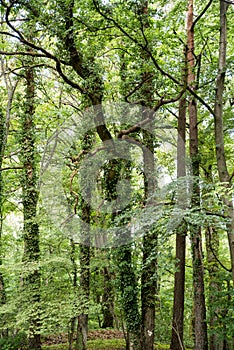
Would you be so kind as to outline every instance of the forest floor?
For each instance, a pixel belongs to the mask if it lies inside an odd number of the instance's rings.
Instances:
[[[103,330],[94,330],[89,332],[88,339],[88,350],[125,350],[125,342],[123,332],[116,330],[107,329]],[[67,334],[61,334],[59,335],[49,336],[44,338],[43,345],[43,350],[67,350]],[[155,349],[160,350],[165,350],[169,348],[166,346],[156,346]]]

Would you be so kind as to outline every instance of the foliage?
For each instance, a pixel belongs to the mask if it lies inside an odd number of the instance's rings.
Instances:
[[[203,230],[203,261],[205,268],[205,288],[209,334],[216,335],[218,340],[233,342],[233,291],[231,279],[227,232],[230,225],[230,205],[222,199],[227,198],[233,203],[233,97],[234,89],[233,66],[233,5],[228,8],[228,41],[225,86],[222,98],[225,152],[230,182],[220,182],[217,167],[214,118],[213,118],[219,51],[219,35],[218,2],[213,2],[201,18],[204,2],[197,0],[195,6],[195,18],[199,19],[195,27],[194,71],[197,83],[195,94],[198,110],[199,160],[200,178],[191,175],[190,162],[186,160],[189,180],[176,180],[176,161],[178,102],[182,96],[188,101],[192,92],[182,83],[187,72],[185,68],[186,38],[187,34],[184,25],[187,8],[187,1],[149,1],[144,13],[144,1],[52,0],[40,4],[36,1],[7,1],[1,2],[1,67],[0,98],[1,102],[0,145],[0,275],[4,281],[0,286],[7,298],[0,300],[0,349],[15,350],[29,333],[32,315],[40,320],[40,333],[68,332],[72,320],[82,314],[82,310],[89,308],[90,327],[100,327],[103,318],[105,279],[104,270],[108,268],[113,296],[113,313],[116,327],[131,331],[140,329],[142,321],[142,274],[155,262],[155,272],[145,284],[157,284],[155,332],[156,341],[169,344],[173,301],[173,276],[176,271],[175,246],[175,230],[185,223],[190,237],[193,225],[197,225]],[[47,214],[40,196],[34,217],[23,222],[24,181],[30,174],[27,160],[31,157],[35,173],[33,191],[37,196],[40,185],[41,162],[47,142],[64,122],[73,117],[81,130],[86,124],[84,110],[91,105],[106,102],[124,101],[134,105],[146,104],[155,110],[165,128],[163,141],[158,128],[153,142],[155,173],[160,190],[148,200],[157,204],[148,208],[145,198],[144,165],[143,147],[144,137],[142,129],[136,127],[134,131],[122,135],[138,145],[138,152],[131,151],[131,160],[105,161],[97,172],[97,186],[91,204],[90,223],[111,235],[115,226],[121,226],[124,239],[133,234],[128,230],[132,218],[140,218],[139,233],[128,245],[123,245],[118,234],[114,243],[118,246],[113,249],[90,248],[90,265],[86,267],[90,277],[89,302],[81,296],[82,264],[77,242],[72,256],[70,238],[55,226]],[[62,172],[63,187],[69,208],[81,217],[83,206],[81,184],[78,177],[81,170],[81,165],[87,154],[83,140],[76,140],[72,146],[69,155],[65,154]],[[193,347],[193,302],[191,245],[187,238],[184,343]],[[129,180],[131,187],[128,205],[119,214],[102,211],[95,202],[100,197],[107,207],[116,194],[116,185],[119,180]],[[39,227],[40,259],[26,262],[24,227],[32,222]],[[34,102],[33,127],[30,132],[20,130],[28,121],[26,112],[30,106],[26,96],[25,79],[28,69],[34,72]],[[89,349],[117,349],[123,347],[123,340],[88,341]],[[130,125],[112,124],[109,119],[105,126],[112,137],[121,140],[120,130],[129,130]],[[101,132],[93,128],[89,135],[93,151],[97,153],[102,146]],[[200,188],[200,205],[193,205],[190,196],[192,182]],[[143,262],[144,238],[148,230],[152,249]],[[25,283],[35,273],[39,276],[40,286]],[[183,210],[177,205],[181,192],[184,196]],[[30,303],[38,289],[41,299]],[[27,137],[34,146],[28,154]],[[217,236],[206,239],[210,229]],[[115,176],[110,183],[110,175],[113,170]],[[217,282],[221,289],[211,287]],[[170,139],[171,144],[161,147]],[[77,227],[77,233],[81,233],[81,227]]]

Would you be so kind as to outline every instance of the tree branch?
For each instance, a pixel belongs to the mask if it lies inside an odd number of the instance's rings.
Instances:
[[[193,31],[195,26],[201,18],[206,12],[211,5],[213,1],[214,0],[210,0],[203,10],[202,11],[195,20],[192,25],[191,30]]]
[[[64,74],[62,70],[61,63],[65,65],[71,65],[65,61],[59,59],[51,53],[45,49],[41,47],[40,47],[26,39],[21,32],[12,25],[9,19],[10,12],[13,6],[14,2],[12,2],[6,9],[6,22],[9,27],[16,33],[19,35],[17,36],[13,36],[16,38],[22,43],[27,46],[37,51],[41,51],[44,55],[45,56],[38,56],[41,57],[47,58],[51,59],[56,62],[56,68],[59,74],[66,83],[73,87],[77,89],[82,93],[85,94],[85,90],[78,84],[77,83],[72,81]],[[39,55],[41,54],[36,54],[36,55],[33,53],[30,55],[35,56]],[[28,51],[27,53],[26,51],[26,55],[29,55]]]
[[[18,166],[14,167],[10,167],[0,168],[0,172],[8,170],[14,170],[23,169],[23,166]]]

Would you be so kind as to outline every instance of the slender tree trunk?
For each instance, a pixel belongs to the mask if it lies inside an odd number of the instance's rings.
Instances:
[[[73,239],[71,239],[70,242],[71,251],[70,256],[71,261],[73,268],[73,283],[74,291],[76,291],[77,287],[77,270],[76,257],[76,253],[75,244]],[[77,318],[76,317],[72,317],[72,318],[70,321],[69,329],[68,334],[68,341],[69,345],[68,350],[72,350],[73,348],[74,337],[75,331],[75,327]]]
[[[218,338],[220,337],[216,334],[215,329],[216,324],[223,321],[218,319],[218,316],[220,313],[218,306],[214,309],[214,305],[218,305],[217,292],[220,292],[222,287],[222,283],[221,283],[218,275],[219,269],[219,265],[216,258],[218,257],[219,253],[219,238],[218,233],[212,227],[208,227],[206,231],[206,243],[207,261],[207,265],[209,273],[209,298],[210,318],[210,322],[209,324],[211,333],[209,339],[209,350],[223,350],[224,344],[224,340]]]
[[[141,319],[138,308],[138,288],[135,273],[133,266],[132,259],[132,248],[130,244],[128,245],[124,245],[120,247],[115,250],[116,259],[115,260],[118,267],[119,265],[118,273],[119,277],[120,289],[122,306],[128,334],[128,340],[126,343],[126,350],[142,350],[141,343]],[[125,232],[120,234],[122,239],[124,235],[128,235],[125,227]]]
[[[40,256],[39,239],[39,228],[36,219],[36,215],[38,198],[37,183],[36,160],[35,138],[34,119],[35,107],[34,98],[35,88],[34,73],[32,67],[25,70],[26,82],[26,96],[24,113],[22,117],[22,153],[21,155],[23,167],[22,183],[23,203],[24,229],[24,252],[23,261],[24,261],[30,264],[38,264]],[[24,287],[28,292],[28,300],[31,310],[29,336],[29,350],[37,350],[41,349],[40,330],[40,318],[39,314],[40,292],[40,275],[39,268],[37,267],[30,273],[24,281]]]
[[[5,138],[5,119],[3,114],[1,110],[0,113],[0,269],[2,265],[2,236],[3,216],[3,201],[4,203],[3,196],[3,183],[2,170],[1,172],[4,153],[5,145],[4,146]],[[4,305],[6,302],[6,294],[4,280],[3,275],[1,269],[0,271],[0,306]],[[6,335],[4,330],[0,332],[2,336]],[[1,327],[3,326],[2,324]]]
[[[89,203],[82,199],[81,206],[82,210],[81,216],[82,220],[81,229],[81,241],[79,254],[80,268],[80,288],[82,299],[82,313],[78,317],[77,331],[76,350],[86,350],[87,346],[88,328],[89,297],[90,293],[90,237],[90,233],[89,228],[91,217],[91,209]],[[90,134],[86,134],[82,142],[82,147],[84,151],[90,150],[93,142],[93,135],[89,133]],[[87,193],[88,198],[91,198],[91,193]]]
[[[144,234],[142,245],[142,264],[141,285],[141,289],[142,331],[142,337],[141,341],[143,350],[153,350],[154,346],[155,330],[156,297],[158,293],[158,279],[157,275],[158,265],[158,244],[157,233],[154,228],[150,227]],[[147,150],[148,151],[143,151],[144,175],[144,196],[145,205],[151,205],[152,202],[151,197],[154,195],[156,187],[154,157],[154,148],[155,136],[150,132],[143,130],[143,143]],[[152,74],[145,65],[150,59],[149,55],[146,51],[142,50],[141,54],[142,62],[142,81],[146,81],[145,82],[139,92],[139,97],[142,102],[142,105],[148,108],[153,108],[153,96],[154,88]],[[149,20],[148,0],[142,0],[139,5],[139,12],[143,29],[143,31],[150,27]],[[148,117],[147,109],[143,108],[143,119]]]
[[[218,73],[216,81],[216,91],[214,113],[215,132],[216,154],[219,178],[220,182],[223,182],[225,187],[227,187],[227,193],[223,197],[223,202],[227,209],[227,214],[230,219],[230,223],[227,224],[227,230],[231,263],[232,279],[234,285],[234,212],[233,201],[230,194],[228,196],[228,188],[231,186],[230,181],[231,177],[229,174],[227,167],[225,150],[224,143],[223,113],[223,95],[225,83],[226,65],[227,37],[227,19],[226,17],[227,13],[228,5],[224,0],[220,0],[220,32],[219,55],[219,62]]]
[[[102,328],[113,328],[114,326],[114,293],[112,283],[112,279],[111,274],[108,267],[107,266],[103,268],[104,284],[103,296],[102,305],[103,319]]]
[[[8,100],[5,114],[0,108],[0,268],[2,264],[2,239],[3,217],[3,211],[4,201],[3,190],[4,192],[3,179],[2,166],[6,148],[10,123],[12,103],[14,94],[18,83],[17,80],[13,86],[6,73],[7,66],[5,67],[3,58],[1,58],[1,72],[4,79],[8,95]],[[6,295],[4,279],[3,275],[0,269],[0,305],[4,305],[7,299]],[[1,332],[3,336],[7,336],[8,330],[6,329]]]
[[[190,230],[192,251],[193,269],[194,306],[194,313],[195,321],[194,319],[195,333],[195,343],[194,350],[207,350],[208,348],[206,313],[204,283],[204,272],[203,263],[202,242],[201,227],[195,223],[190,226]],[[199,172],[199,161],[197,115],[197,104],[195,98],[191,98],[188,105],[189,120],[190,154],[192,165],[192,169],[194,180],[192,198],[192,206],[199,208],[200,206]],[[193,10],[193,0],[189,0],[188,3],[187,26],[187,45],[188,53],[187,51],[188,73],[188,84],[191,89],[196,89],[195,73],[194,46]]]
[[[143,239],[143,255],[142,264],[141,287],[142,320],[142,349],[147,350],[153,350],[154,346],[155,322],[155,309],[156,295],[158,290],[157,285],[157,268],[158,246],[157,233],[155,229],[149,228],[149,230],[145,232]],[[150,197],[153,196],[156,186],[155,182],[154,151],[154,136],[144,129],[143,136],[144,143],[147,148],[147,152],[143,152],[144,170],[144,181],[145,201],[145,205],[150,205],[151,201]]]
[[[176,229],[176,258],[178,262],[177,265],[177,270],[174,277],[174,295],[173,310],[172,333],[170,348],[172,350],[184,350],[183,339],[184,317],[184,302],[185,280],[185,261],[186,239],[187,228],[184,222],[182,225]],[[186,149],[185,147],[186,143],[186,99],[182,98],[179,103],[178,131],[177,146],[177,179],[184,178],[186,175],[186,163],[185,165]],[[180,199],[180,194],[178,194],[178,204],[183,210],[183,204]]]
[[[76,346],[76,350],[87,350],[88,324],[89,299],[90,289],[90,241],[89,232],[87,232],[87,228],[85,227],[82,232],[83,240],[84,244],[80,244],[80,288],[82,300],[82,313],[78,315],[77,335]],[[83,204],[82,213],[82,220],[87,224],[90,219],[90,209],[89,205]]]

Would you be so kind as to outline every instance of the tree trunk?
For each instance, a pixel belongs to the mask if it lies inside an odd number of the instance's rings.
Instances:
[[[223,320],[218,320],[218,315],[220,314],[220,310],[218,308],[214,309],[214,305],[218,305],[217,292],[220,292],[222,287],[222,282],[221,284],[218,276],[219,266],[217,260],[219,249],[219,238],[218,233],[212,227],[208,227],[206,231],[206,243],[207,261],[207,265],[209,273],[209,300],[210,316],[210,320],[209,324],[211,333],[209,339],[209,350],[223,350],[224,344],[224,340],[218,338],[220,337],[215,332],[215,325]]]
[[[203,261],[202,244],[201,227],[195,223],[190,226],[190,230],[192,251],[193,271],[194,304],[194,318],[195,343],[194,350],[207,350],[208,348],[205,299],[204,290],[204,276]],[[199,171],[199,161],[197,115],[197,104],[195,99],[193,96],[189,102],[188,106],[189,120],[190,156],[192,164],[192,169],[194,180],[192,198],[192,207],[200,207]],[[187,28],[187,42],[188,82],[191,89],[196,90],[196,85],[195,78],[194,41],[193,14],[193,0],[189,0],[188,3]]]
[[[77,287],[77,273],[76,254],[75,244],[73,239],[70,239],[70,244],[71,250],[70,257],[73,269],[72,273],[73,277],[73,283],[74,291],[76,291]],[[69,345],[68,350],[72,350],[73,349],[74,335],[75,333],[76,317],[72,317],[72,318],[70,321],[68,335],[68,343]]]
[[[150,227],[145,230],[143,239],[142,252],[143,255],[142,260],[141,289],[142,331],[142,350],[153,350],[154,346],[155,330],[156,296],[158,293],[158,278],[157,274],[158,266],[158,244],[157,233],[154,228]],[[146,206],[152,203],[151,197],[154,195],[156,187],[155,172],[154,148],[155,136],[150,132],[143,130],[143,143],[147,150],[147,152],[143,151],[144,177],[144,201]],[[142,105],[148,108],[152,108],[154,97],[153,95],[154,89],[152,72],[145,65],[150,59],[148,52],[143,49],[141,53],[142,63],[142,81],[146,81],[145,82],[139,92],[139,97],[142,102]],[[141,19],[143,30],[146,30],[150,25],[148,15],[149,17],[148,0],[144,0],[140,2],[138,11]],[[142,108],[143,119],[149,117],[146,109]]]
[[[132,264],[132,248],[130,244],[128,245],[124,245],[120,247],[115,249],[116,262],[117,266],[119,266],[118,270],[121,298],[122,305],[124,316],[125,321],[129,339],[126,343],[126,350],[142,350],[141,343],[141,320],[138,308],[138,289],[137,282],[134,270]],[[125,232],[120,234],[122,240],[124,234],[128,234]]]
[[[90,273],[89,269],[90,263],[90,246],[80,245],[80,286],[82,298],[82,313],[78,316],[77,335],[76,345],[75,350],[86,350],[87,348],[88,325],[88,312],[89,308],[88,305],[89,301],[90,283]]]
[[[22,117],[22,152],[21,156],[23,165],[22,186],[23,199],[24,233],[24,252],[23,261],[33,264],[38,264],[40,256],[39,239],[39,228],[36,219],[37,204],[38,200],[37,181],[35,150],[35,140],[34,117],[35,108],[34,101],[35,86],[34,77],[34,73],[32,68],[28,68],[25,73],[26,79],[26,97],[24,113]],[[30,325],[29,334],[29,350],[37,350],[41,349],[40,330],[39,304],[40,300],[40,275],[39,268],[36,266],[35,270],[26,277],[24,281],[24,286],[28,292],[28,302],[32,311],[30,311],[31,315],[29,321]]]
[[[102,305],[103,319],[102,328],[113,328],[114,326],[114,298],[111,274],[108,267],[107,266],[103,268],[104,284],[103,296]]]
[[[227,193],[223,197],[223,202],[227,209],[227,214],[230,219],[230,223],[227,226],[227,230],[231,263],[232,279],[234,285],[234,212],[233,201],[231,195],[228,195],[228,188],[231,186],[230,181],[231,177],[229,174],[227,167],[225,150],[224,145],[223,111],[223,95],[225,83],[226,65],[227,37],[227,19],[226,17],[228,6],[227,2],[220,0],[220,32],[219,55],[219,62],[218,73],[216,81],[216,91],[214,111],[215,135],[216,151],[216,155],[218,170],[219,178],[220,182],[223,182],[225,187],[227,187]]]
[[[141,287],[142,320],[142,349],[147,350],[153,350],[154,346],[155,322],[155,305],[157,290],[157,268],[158,246],[157,233],[151,226],[148,231],[145,232],[143,239],[143,255],[142,264]],[[150,198],[154,193],[156,185],[155,182],[154,151],[154,136],[144,129],[143,134],[143,142],[147,149],[147,153],[143,151],[144,171],[144,180],[145,202],[146,206],[151,204],[151,200]],[[143,118],[147,118],[145,114]],[[145,96],[147,98],[149,94]]]
[[[5,145],[5,119],[3,114],[1,110],[0,113],[0,269],[2,265],[2,236],[3,216],[3,204],[4,200],[3,199],[3,183],[2,170],[1,172],[4,153]],[[4,305],[6,302],[6,294],[4,280],[3,275],[1,269],[0,271],[0,306]],[[2,336],[6,335],[6,331],[1,331],[1,333],[0,333]],[[1,327],[3,326],[1,323]]]
[[[89,204],[88,204],[83,201],[82,206],[82,222],[86,223],[82,226],[82,242],[80,245],[80,257],[79,255],[80,263],[80,288],[82,299],[82,313],[78,316],[77,335],[76,346],[76,350],[87,350],[88,322],[89,299],[90,289],[90,233],[88,229],[88,225],[86,225],[90,223],[90,208]]]
[[[185,261],[186,239],[187,228],[184,222],[182,225],[176,229],[176,258],[178,262],[176,266],[177,270],[174,277],[174,295],[173,310],[172,333],[170,349],[175,350],[183,350],[184,348],[183,342],[184,310],[184,302],[185,280]],[[179,103],[178,131],[177,144],[177,177],[178,179],[182,178],[186,176],[186,163],[185,165],[186,150],[185,146],[186,142],[186,99],[182,98]],[[180,199],[180,195],[178,192],[178,205],[183,209],[183,204]]]
[[[3,211],[4,201],[3,190],[4,192],[3,183],[3,177],[2,168],[6,145],[7,145],[8,134],[10,123],[12,103],[14,95],[18,82],[17,80],[13,86],[6,73],[7,66],[5,67],[3,58],[1,58],[2,75],[4,79],[6,88],[7,89],[8,97],[7,106],[5,115],[1,108],[0,111],[0,268],[2,264],[2,239],[3,217]],[[0,305],[4,305],[7,299],[6,295],[4,279],[1,269],[0,270]],[[2,336],[7,336],[8,332],[7,328],[2,330]]]

